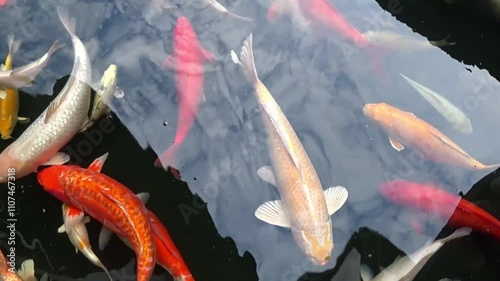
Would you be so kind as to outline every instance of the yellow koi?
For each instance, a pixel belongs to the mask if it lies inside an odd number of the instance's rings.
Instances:
[[[24,124],[30,122],[29,118],[23,117],[18,116],[19,107],[19,103],[18,90],[14,88],[3,89],[3,87],[0,91],[0,134],[2,139],[6,140],[11,138],[11,134],[14,128],[18,122]],[[5,65],[2,65],[2,70],[12,70],[13,66],[13,58],[15,54],[19,48],[21,41],[15,41],[13,36],[9,36],[8,40],[9,52],[7,56],[5,61]]]

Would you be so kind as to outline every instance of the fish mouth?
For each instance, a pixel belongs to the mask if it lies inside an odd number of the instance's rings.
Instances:
[[[369,108],[370,108],[372,104],[365,104],[362,110],[363,114],[366,116],[370,115],[369,114]]]

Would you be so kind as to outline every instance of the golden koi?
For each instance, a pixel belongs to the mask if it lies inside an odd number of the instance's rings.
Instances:
[[[10,139],[13,131],[17,123],[25,124],[30,122],[30,119],[25,117],[18,117],[19,106],[19,102],[18,91],[16,88],[8,88],[6,89],[0,89],[0,134],[2,139],[5,140]],[[5,60],[5,65],[2,65],[2,70],[12,70],[13,66],[13,58],[17,52],[20,46],[21,41],[15,40],[12,35],[8,37],[8,42],[9,52]]]
[[[333,242],[332,223],[330,216],[343,206],[348,196],[347,190],[340,186],[330,188],[324,191],[314,168],[304,148],[288,120],[266,87],[258,77],[255,65],[252,46],[252,34],[245,40],[239,59],[234,51],[230,51],[233,62],[242,67],[248,80],[253,83],[261,114],[268,136],[268,146],[271,156],[272,170],[265,166],[258,171],[258,176],[267,175],[263,179],[277,186],[281,199],[267,202],[261,205],[255,212],[255,216],[259,219],[273,225],[290,228],[293,236],[298,246],[313,263],[320,265],[326,264],[329,260],[334,246]]]
[[[412,113],[403,111],[385,103],[378,103],[376,104],[366,104],[363,108],[363,114],[375,122],[388,134],[390,142],[393,148],[399,151],[403,150],[405,145],[410,147],[423,153],[426,158],[437,162],[466,168],[474,170],[482,170],[500,167],[500,164],[492,165],[485,165],[475,159],[437,129],[426,122],[420,119]]]

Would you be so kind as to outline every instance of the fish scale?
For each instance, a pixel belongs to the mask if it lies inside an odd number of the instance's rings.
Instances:
[[[68,168],[59,175],[59,183],[63,189],[71,204],[93,217],[118,235],[124,237],[130,241],[137,256],[137,264],[138,280],[149,280],[156,261],[156,250],[154,244],[152,230],[149,222],[148,211],[139,199],[129,190],[118,182],[100,173],[75,166],[67,166]],[[123,209],[118,206],[123,206]]]

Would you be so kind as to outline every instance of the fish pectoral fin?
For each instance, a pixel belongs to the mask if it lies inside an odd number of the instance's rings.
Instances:
[[[59,233],[65,233],[66,232],[64,224],[60,226],[57,231]]]
[[[108,244],[114,233],[108,228],[103,225],[100,232],[99,237],[99,248],[102,252],[105,249]]]
[[[405,147],[398,141],[393,138],[389,137],[389,140],[392,147],[399,152],[400,151],[404,150]]]
[[[75,247],[75,253],[78,254],[78,249],[79,248]]]
[[[265,203],[258,207],[258,208],[255,212],[255,216],[262,221],[273,225],[290,228],[290,223],[282,204],[281,200],[275,200],[273,201],[269,201]]]
[[[34,262],[32,259],[28,259],[23,262],[19,271],[18,272],[19,278],[20,276],[22,280],[37,280],[32,278],[36,277],[35,276],[35,273]]]
[[[53,156],[48,160],[48,161],[41,165],[43,166],[62,165],[69,161],[70,160],[70,156],[68,154],[60,152],[58,152]]]
[[[176,58],[171,55],[167,57],[163,63],[162,68],[165,70],[170,68],[175,69],[176,61],[177,61]]]
[[[345,187],[339,186],[334,186],[336,187],[331,187],[324,191],[325,199],[328,211],[328,214],[331,215],[338,211],[345,203],[348,197],[348,192]]]
[[[364,264],[363,263],[360,267],[360,276],[362,280],[363,281],[370,281],[372,280],[374,276],[373,272],[368,265]]]
[[[201,54],[206,61],[213,62],[217,61],[217,59],[213,53],[208,50],[204,49],[205,48],[200,48],[200,50]]]
[[[276,181],[276,179],[273,171],[271,167],[269,166],[263,166],[257,170],[257,175],[264,181],[274,186],[277,186]]]
[[[141,201],[144,205],[146,205],[150,197],[150,193],[146,192],[141,192],[143,193],[137,193],[136,195]]]
[[[18,123],[23,124],[28,124],[31,120],[30,118],[26,117],[18,117]]]
[[[6,90],[2,89],[0,89],[0,99],[5,100],[7,98],[7,94]]]
[[[105,153],[105,154],[96,159],[89,165],[88,170],[93,170],[91,171],[99,172],[101,171],[104,164],[109,154],[110,153]]]

